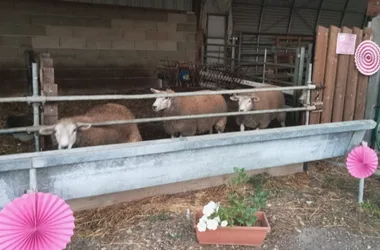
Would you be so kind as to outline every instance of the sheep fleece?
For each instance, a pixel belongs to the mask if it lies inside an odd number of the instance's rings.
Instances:
[[[253,129],[258,128],[262,129],[267,128],[269,124],[272,120],[276,119],[280,122],[285,121],[286,116],[286,112],[280,112],[278,113],[270,113],[251,115],[237,116],[236,121],[239,126],[242,122],[246,126]],[[256,92],[249,95],[252,96],[254,95],[260,98],[259,101],[253,104],[253,110],[277,109],[284,108],[285,104],[285,97],[281,91],[270,91],[266,92]]]
[[[176,97],[172,99],[171,106],[163,111],[163,116],[193,115],[200,114],[227,112],[227,105],[222,95],[204,95],[200,96],[196,96]],[[165,132],[171,135],[178,133],[180,133],[184,136],[190,136],[207,132],[211,130],[215,124],[216,131],[224,132],[227,121],[227,117],[214,117],[210,118],[204,118],[183,120],[171,121],[164,121],[164,128]]]

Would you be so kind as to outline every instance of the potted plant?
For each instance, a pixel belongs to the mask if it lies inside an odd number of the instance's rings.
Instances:
[[[266,207],[267,192],[262,191],[261,185],[257,186],[255,191],[247,190],[246,185],[249,179],[244,169],[233,168],[237,175],[232,181],[232,192],[229,193],[228,201],[228,205],[223,205],[217,202],[211,201],[201,209],[196,212],[194,218],[194,226],[199,244],[237,245],[256,246],[261,246],[267,234],[271,229],[265,214],[261,209]]]

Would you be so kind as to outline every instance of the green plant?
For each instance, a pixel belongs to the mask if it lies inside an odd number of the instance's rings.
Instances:
[[[224,220],[228,222],[228,225],[233,226],[246,226],[250,227],[256,224],[257,218],[254,214],[261,209],[266,207],[268,193],[262,190],[262,186],[258,185],[255,191],[249,192],[240,193],[235,190],[229,193],[228,202],[228,206],[220,206],[215,216],[219,216],[220,220]],[[246,173],[244,168],[236,168],[235,166],[234,171],[238,175],[232,178],[232,183],[239,186],[242,185],[246,185],[250,181],[250,177]]]

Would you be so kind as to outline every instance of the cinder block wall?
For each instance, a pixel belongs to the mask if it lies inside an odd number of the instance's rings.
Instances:
[[[195,50],[196,15],[164,11],[102,5],[97,5],[41,0],[32,1],[24,0],[2,0],[0,6],[0,95],[17,94],[24,92],[26,77],[24,51],[29,48],[36,52],[49,52],[54,60],[56,81],[59,86],[60,90],[74,89],[78,90],[86,88],[93,91],[98,87],[103,87],[142,88],[154,80],[154,71],[158,65],[160,60],[194,60]]]

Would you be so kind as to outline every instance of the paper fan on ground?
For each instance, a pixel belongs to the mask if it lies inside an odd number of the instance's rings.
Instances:
[[[378,158],[376,152],[365,144],[360,146],[359,146],[352,150],[349,154],[346,161],[347,168],[350,174],[355,177],[360,179],[369,177],[370,176],[376,171],[378,164]]]
[[[47,193],[36,192],[38,193],[25,194],[16,199],[5,207],[0,213],[0,250],[61,250],[66,248],[67,243],[69,243],[75,228],[73,212],[66,202],[57,196]]]

